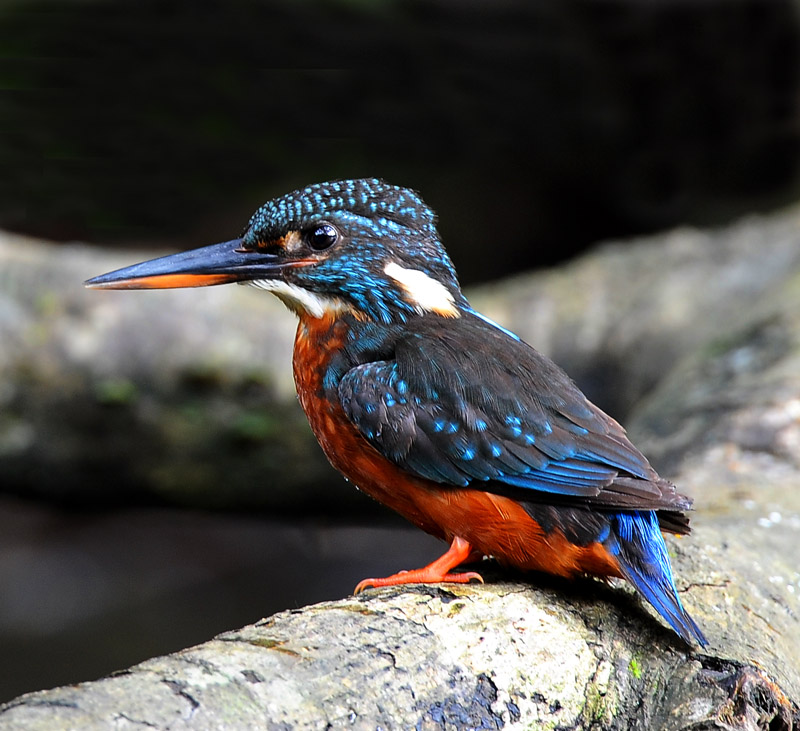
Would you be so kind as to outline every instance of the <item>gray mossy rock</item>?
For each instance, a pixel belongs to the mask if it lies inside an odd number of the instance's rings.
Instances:
[[[26,695],[0,707],[0,729],[215,728],[323,729],[338,728],[377,729],[616,728],[754,728],[789,729],[800,720],[797,704],[788,699],[763,668],[741,658],[742,652],[692,653],[629,602],[597,583],[579,585],[577,591],[535,588],[525,584],[495,583],[476,587],[393,589],[283,613],[175,654],[148,661],[103,680]]]
[[[625,417],[684,355],[728,333],[737,333],[751,320],[751,311],[800,271],[800,209],[794,208],[769,216],[751,216],[725,228],[707,230],[685,228],[633,241],[606,244],[558,269],[522,276],[476,290],[470,298],[474,306],[515,332],[560,364],[592,398],[618,418]]]
[[[755,273],[750,291],[744,273],[760,261],[744,243],[734,247],[745,262],[738,267],[722,233],[705,237],[712,251],[707,255],[677,247],[707,274],[683,289],[679,315],[639,330],[641,347],[655,347],[663,327],[680,343],[664,362],[675,367],[630,419],[633,439],[696,498],[695,532],[687,538],[669,540],[681,596],[711,641],[706,651],[687,648],[625,589],[590,580],[568,583],[540,577],[511,583],[488,568],[485,586],[392,588],[283,613],[170,656],[154,659],[100,681],[25,695],[0,707],[0,729],[119,728],[529,728],[791,729],[800,725],[800,464],[797,447],[800,436],[800,265],[793,213],[758,226],[743,223],[771,274]],[[614,349],[635,359],[635,342],[627,335],[611,338],[613,317],[598,317],[589,334],[605,333]],[[674,262],[672,238],[644,244],[652,261]],[[636,270],[617,249],[608,253],[623,282]],[[581,307],[617,299],[602,286]],[[650,281],[652,297],[669,302],[655,277]],[[724,250],[727,276],[711,277]],[[575,264],[574,272],[592,266],[601,252]],[[669,290],[670,270],[666,263],[662,277]],[[773,252],[783,264],[772,267]]]

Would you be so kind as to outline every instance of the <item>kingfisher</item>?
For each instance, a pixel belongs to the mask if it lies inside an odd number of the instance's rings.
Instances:
[[[425,567],[361,581],[355,590],[404,584],[483,581],[476,571],[452,571],[487,556],[506,566],[565,577],[589,576],[627,579],[684,641],[706,646],[706,639],[679,599],[663,533],[688,534],[691,500],[658,474],[629,439],[621,425],[592,403],[560,368],[512,332],[473,309],[462,292],[453,265],[440,240],[434,213],[415,191],[372,178],[335,181],[311,185],[267,202],[253,214],[241,235],[233,240],[139,263],[87,280],[86,287],[104,289],[156,289],[246,283],[275,294],[299,319],[293,351],[293,372],[299,400],[318,441],[331,464],[358,488],[450,546],[442,556]]]

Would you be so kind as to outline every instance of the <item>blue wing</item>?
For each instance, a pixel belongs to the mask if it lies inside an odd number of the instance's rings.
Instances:
[[[547,533],[556,527],[577,546],[599,541],[617,558],[621,572],[685,640],[707,644],[703,634],[685,610],[676,591],[661,530],[688,533],[688,521],[681,511],[690,507],[692,502],[659,476],[629,440],[619,424],[592,404],[557,366],[511,334],[469,313],[449,323],[446,329],[420,325],[416,332],[397,341],[393,358],[360,365],[347,372],[337,386],[343,410],[367,440],[386,457],[413,474],[444,485],[465,486],[512,495]]]
[[[530,495],[549,494],[568,500],[628,509],[685,509],[691,503],[657,475],[640,452],[631,444],[620,425],[588,401],[570,379],[557,366],[528,345],[468,312],[461,318],[448,321],[446,329],[422,329],[397,341],[393,359],[359,365],[346,373],[339,384],[339,395],[344,411],[368,441],[392,461],[415,475],[443,484],[491,489],[498,484]]]

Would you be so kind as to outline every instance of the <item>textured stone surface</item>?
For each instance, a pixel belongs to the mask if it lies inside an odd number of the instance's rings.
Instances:
[[[473,587],[394,589],[283,613],[170,656],[153,659],[101,681],[26,695],[0,708],[0,729],[118,728],[406,728],[439,729],[556,728],[687,728],[705,722],[709,728],[726,717],[742,729],[747,715],[763,717],[776,728],[786,728],[797,711],[759,668],[730,657],[691,653],[623,597],[623,610],[615,608],[612,591],[588,582],[571,592],[504,583]]]

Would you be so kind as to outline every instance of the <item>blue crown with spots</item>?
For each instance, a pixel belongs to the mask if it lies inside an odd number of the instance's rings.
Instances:
[[[312,185],[265,203],[252,217],[242,238],[247,246],[276,240],[290,231],[303,229],[323,221],[331,222],[345,234],[345,241],[331,256],[323,257],[313,266],[299,268],[286,274],[293,283],[313,291],[347,298],[359,309],[381,322],[388,323],[397,318],[402,319],[416,312],[415,305],[407,300],[400,286],[385,273],[385,266],[392,261],[405,268],[423,272],[448,288],[457,304],[465,304],[453,265],[438,236],[435,215],[414,190],[390,185],[380,179],[371,178],[328,182]]]
[[[248,224],[246,237],[254,236],[264,240],[279,236],[287,230],[298,228],[316,218],[345,213],[386,224],[393,224],[436,238],[435,215],[415,191],[387,184],[379,178],[340,180],[311,185],[265,203],[253,215]]]

